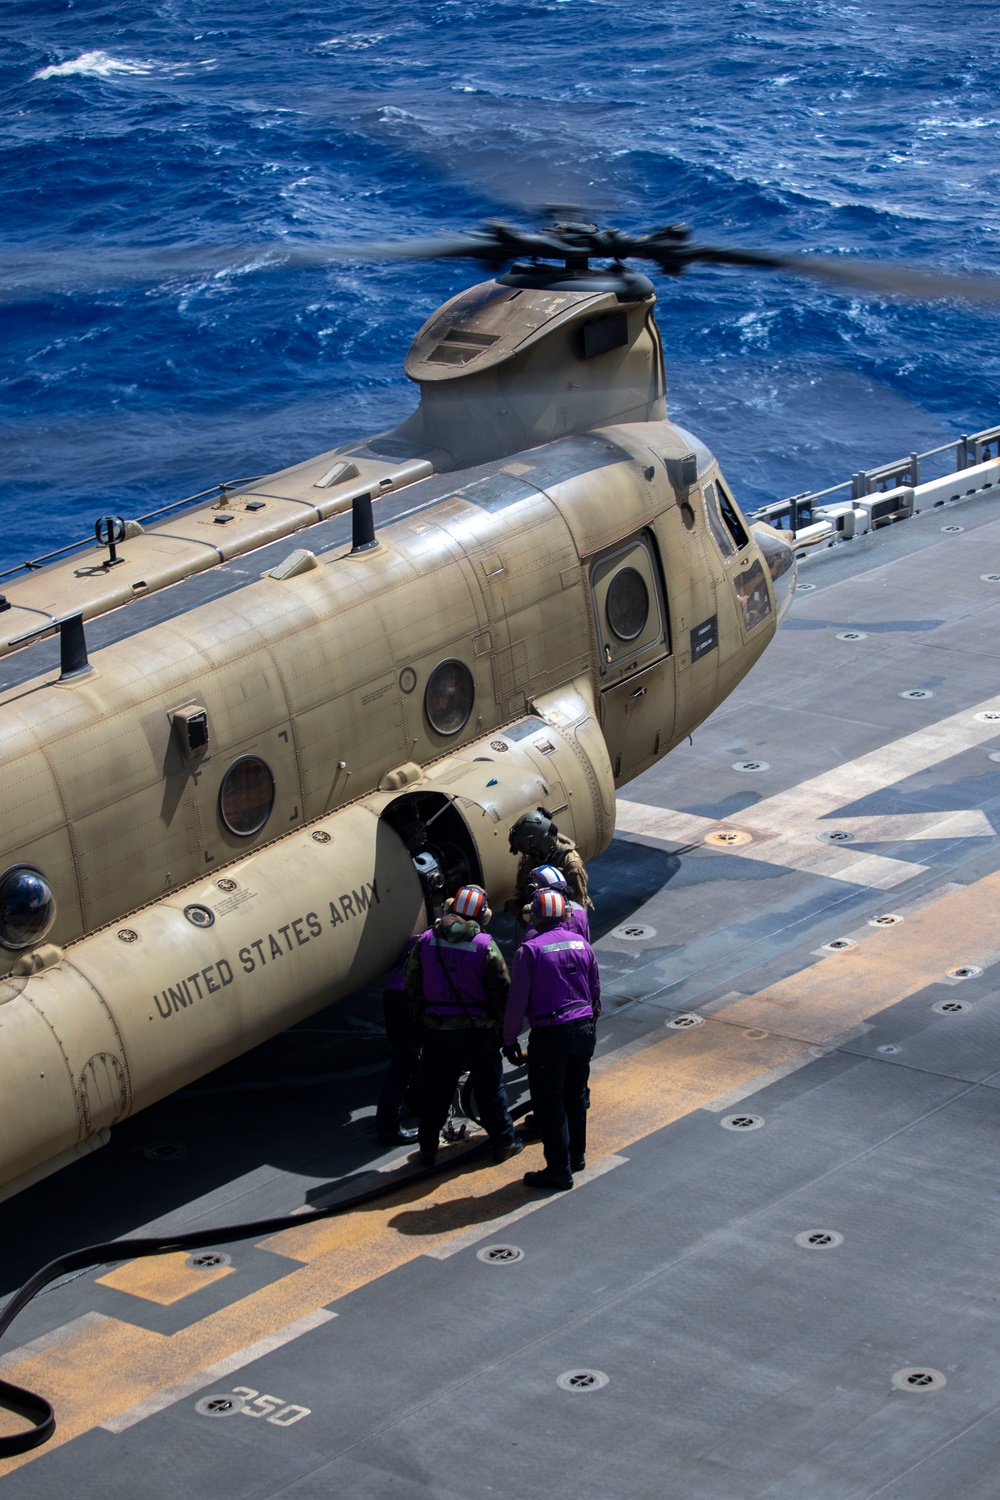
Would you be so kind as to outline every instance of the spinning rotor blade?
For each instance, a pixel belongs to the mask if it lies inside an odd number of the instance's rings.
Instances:
[[[410,259],[419,260],[466,258],[498,265],[512,256],[485,236],[471,234],[408,239],[397,241],[363,241],[335,244],[304,242],[276,245],[268,251],[281,263],[295,265],[317,265],[325,262]]]
[[[632,259],[654,262],[666,274],[677,276],[699,263],[770,269],[835,283],[859,291],[929,300],[952,298],[1000,304],[1000,277],[936,271],[850,258],[790,255],[748,248],[692,244],[685,226],[671,225],[642,236],[585,223],[561,222],[532,232],[495,219],[472,232],[388,241],[329,243],[318,241],[280,241],[257,245],[147,247],[131,250],[94,246],[72,252],[0,252],[0,302],[24,301],[39,296],[112,289],[117,284],[191,276],[218,277],[286,267],[314,267],[341,262],[466,259],[497,270],[516,259],[564,262],[569,270],[583,270],[591,259],[619,262]]]
[[[459,236],[439,236],[387,242],[372,241],[340,244],[317,241],[280,241],[264,244],[147,247],[125,248],[92,246],[66,251],[22,251],[0,249],[0,303],[24,302],[40,297],[93,293],[139,282],[158,282],[180,277],[216,277],[277,268],[321,266],[327,263],[409,259],[469,258],[497,266],[512,257],[513,251],[498,247],[492,239],[475,233]]]
[[[771,268],[810,278],[830,281],[860,290],[925,300],[952,298],[1000,304],[1000,276],[933,271],[897,264],[858,259],[782,255],[770,252],[706,246],[684,246],[679,257],[687,263],[702,262]]]
[[[709,263],[773,269],[872,292],[929,300],[952,298],[1000,304],[1000,276],[943,272],[864,260],[789,255],[750,249],[684,243],[688,231],[673,225],[651,236],[635,237],[612,230],[602,231],[585,224],[560,224],[535,232],[522,231],[496,220],[471,235],[383,243],[331,246],[300,246],[282,253],[290,264],[320,263],[325,259],[401,259],[468,258],[496,267],[515,257],[554,259],[581,257],[654,260],[668,274],[680,275],[690,264]]]

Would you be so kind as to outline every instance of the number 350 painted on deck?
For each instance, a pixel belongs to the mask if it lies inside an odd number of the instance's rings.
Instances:
[[[284,1399],[265,1394],[261,1394],[249,1387],[235,1386],[232,1393],[242,1397],[245,1403],[240,1409],[243,1415],[255,1418],[265,1418],[269,1423],[282,1427],[289,1427],[310,1414],[311,1409],[295,1404],[285,1404]]]

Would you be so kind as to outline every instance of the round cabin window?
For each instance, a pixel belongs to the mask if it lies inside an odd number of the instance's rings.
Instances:
[[[219,807],[221,818],[227,829],[238,836],[247,837],[259,832],[267,822],[273,806],[275,790],[273,776],[267,765],[256,756],[244,756],[233,763],[227,771],[220,788]]]
[[[27,866],[15,866],[4,873],[0,880],[0,946],[15,950],[25,949],[40,941],[51,926],[56,914],[55,898],[47,881],[37,870]]]
[[[453,735],[460,731],[468,721],[473,707],[475,690],[473,678],[467,666],[459,660],[451,659],[439,664],[430,675],[425,692],[425,712],[429,723],[436,732],[443,735]]]
[[[646,584],[638,571],[631,567],[623,567],[613,578],[607,590],[605,607],[608,623],[616,636],[621,640],[630,641],[636,639],[644,630],[649,615],[649,596]]]

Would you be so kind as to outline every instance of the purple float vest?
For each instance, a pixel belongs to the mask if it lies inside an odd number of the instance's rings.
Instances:
[[[490,1017],[484,982],[487,953],[491,940],[488,934],[480,933],[470,941],[453,943],[438,937],[432,929],[425,932],[420,939],[421,960],[424,984],[425,1014],[456,1019],[479,1020]]]
[[[567,901],[566,920],[564,925],[577,933],[589,942],[590,938],[589,917],[587,910],[584,906],[572,901]]]
[[[590,978],[595,959],[589,943],[567,925],[532,933],[519,950],[530,949],[534,958],[534,967],[527,1013],[530,1024],[546,1026],[593,1018],[594,1008]]]

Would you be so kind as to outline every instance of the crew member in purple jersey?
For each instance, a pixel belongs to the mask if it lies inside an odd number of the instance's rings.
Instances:
[[[525,1173],[524,1182],[532,1187],[566,1190],[573,1186],[572,1174],[585,1168],[587,1089],[590,1065],[596,1042],[596,1021],[601,1011],[599,968],[589,942],[567,925],[565,898],[557,891],[542,888],[532,899],[529,916],[532,931],[515,954],[510,992],[504,1022],[504,1053],[514,1066],[524,1060],[517,1038],[526,1017],[529,1022],[528,1078],[534,1112],[542,1140],[546,1163],[545,1170]]]
[[[586,940],[590,941],[589,915],[586,907],[572,899],[566,878],[562,871],[553,865],[543,865],[530,872],[527,880],[528,888],[532,896],[539,890],[548,889],[557,891],[563,895],[566,905],[565,925],[571,928]],[[530,907],[526,906],[520,916],[526,927],[525,937],[533,935],[534,930],[530,925]]]
[[[446,905],[444,916],[421,936],[406,962],[406,992],[423,1027],[423,1066],[418,1137],[421,1163],[433,1166],[441,1132],[460,1075],[468,1070],[482,1120],[492,1142],[494,1161],[499,1163],[523,1150],[523,1143],[516,1137],[503,1081],[499,1038],[509,989],[509,975],[501,953],[484,929],[490,918],[486,895],[479,886],[463,886]]]

